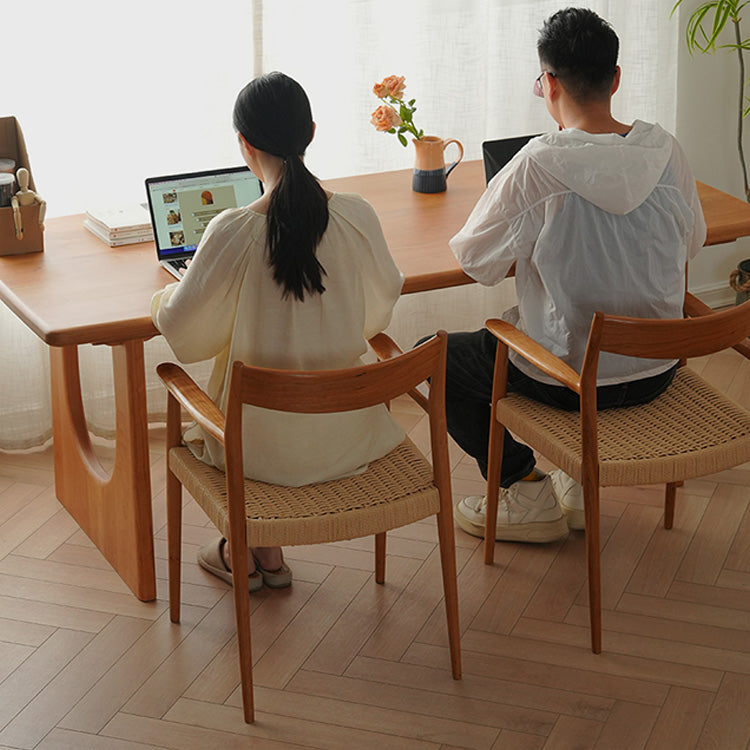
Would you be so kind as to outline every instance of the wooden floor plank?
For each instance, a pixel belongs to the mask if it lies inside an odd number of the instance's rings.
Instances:
[[[636,750],[644,748],[660,711],[655,707],[635,703],[617,702],[613,708],[598,737],[594,748],[600,750]]]
[[[504,730],[500,734],[496,742],[492,747],[492,750],[541,750],[544,746],[546,739],[538,736]]]
[[[750,696],[750,676],[726,673],[710,711],[697,746],[697,750],[709,750],[709,748],[744,748],[750,745]]]
[[[336,569],[320,586],[276,640],[256,662],[253,669],[253,674],[256,685],[283,688],[296,671],[301,667],[329,630],[370,578],[367,574],[357,571]]]
[[[537,661],[519,656],[496,656],[484,651],[463,650],[463,663],[465,675],[509,680],[531,685],[570,691],[574,693],[640,702],[652,705],[662,705],[670,686],[660,683],[611,673],[588,670],[577,665],[569,666],[552,664],[550,660],[541,658]],[[434,668],[447,663],[447,649],[415,644],[403,658],[409,663],[430,666]],[[717,675],[711,685],[718,689],[719,679]]]
[[[565,716],[561,716],[547,741],[543,746],[544,750],[568,750],[572,748],[579,750],[587,750],[595,747],[597,739],[603,726],[599,723]]]
[[[561,666],[579,666],[593,672],[656,682],[694,687],[700,689],[716,689],[723,673],[718,668],[670,663],[654,659],[620,654],[606,649],[600,654],[594,654],[589,650],[587,629],[555,624],[555,628],[550,628],[545,632],[549,639],[508,636],[470,631],[465,635],[463,645],[466,650],[501,656],[514,656],[522,659]],[[562,639],[569,644],[563,648],[559,645]],[[575,647],[569,643],[574,637],[576,641]]]
[[[38,746],[36,750],[161,750],[155,745],[149,745],[106,737],[61,729],[55,729],[46,736]]]
[[[661,524],[656,528],[626,586],[626,591],[643,595],[665,597],[702,518],[707,504],[705,498],[689,495],[683,491],[677,492],[674,528],[666,529]]]
[[[354,661],[345,676],[374,681],[384,684],[442,693],[449,695],[532,709],[542,707],[547,711],[601,721],[605,721],[614,703],[613,699],[577,691],[578,685],[574,680],[560,688],[549,687],[539,678],[536,684],[520,680],[535,679],[529,675],[514,674],[515,680],[508,677],[509,670],[505,671],[490,669],[490,676],[483,676],[476,671],[472,661],[467,665],[472,671],[470,680],[456,681],[448,679],[448,663],[433,667],[360,657]],[[290,688],[300,690],[300,679],[309,673],[301,671],[290,684]]]
[[[714,694],[709,692],[673,687],[670,691],[647,743],[646,750],[662,750],[669,747],[689,749],[695,747],[714,698]]]
[[[730,549],[734,546],[737,532],[750,504],[747,485],[739,486],[719,484],[710,501],[688,549],[682,564],[676,575],[676,579],[692,583],[713,585],[720,574]]]
[[[0,732],[0,741],[21,748],[32,748],[52,730],[87,691],[101,678],[133,641],[143,633],[148,624],[146,620],[134,618],[116,617],[99,633],[93,637],[39,693],[32,698],[20,712]]]
[[[58,727],[95,734],[99,732],[182,641],[205,615],[205,611],[201,611],[196,608],[184,607],[180,625],[168,623],[167,611],[141,635],[133,640],[132,644],[114,664],[76,704],[59,723]]]
[[[0,727],[4,727],[28,706],[31,702],[81,651],[92,640],[92,634],[58,629],[11,673],[0,684]]]
[[[269,712],[295,730],[287,734],[291,743],[298,739],[319,746],[323,739],[333,743],[323,747],[366,747],[379,748],[391,746],[416,747],[439,747],[444,739],[450,743],[462,742],[465,747],[475,750],[489,747],[497,732],[465,721],[459,722],[364,704],[336,701],[309,694],[258,688],[258,710]],[[227,706],[216,709],[210,705],[180,700],[165,718],[198,725],[211,729],[227,729],[253,736],[257,730],[244,724],[236,711]]]
[[[508,563],[503,575],[497,582],[471,623],[471,628],[499,633],[510,633],[533,597],[545,576],[554,562],[563,542],[553,544],[535,545],[519,545],[516,553]]]
[[[430,731],[429,739],[447,743],[459,744],[459,739],[469,747],[483,748],[491,745],[499,729],[505,728],[543,736],[549,735],[557,717],[554,712],[515,705],[511,706],[488,700],[481,702],[467,696],[439,693],[412,685],[401,687],[391,683],[390,688],[384,691],[382,683],[357,678],[318,674],[305,671],[299,673],[289,684],[286,692],[307,696],[318,696],[338,702],[350,701],[360,705],[380,708],[410,715],[413,723],[416,716],[430,717],[429,721],[419,725],[419,736],[425,739],[425,732]],[[452,678],[444,672],[441,676],[435,675],[436,681],[445,683]],[[438,726],[441,721],[446,721],[445,734],[439,734]],[[470,716],[471,727],[463,726]],[[457,729],[460,735],[451,737]],[[333,706],[332,711],[342,710]]]

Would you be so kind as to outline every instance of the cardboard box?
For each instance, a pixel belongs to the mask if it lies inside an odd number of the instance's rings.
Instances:
[[[23,239],[17,240],[12,207],[0,207],[0,256],[43,251],[43,230],[39,223],[39,205],[20,206],[23,231]],[[10,158],[15,160],[17,169],[24,166],[29,172],[29,190],[36,190],[23,135],[20,125],[14,116],[0,118],[0,158]]]

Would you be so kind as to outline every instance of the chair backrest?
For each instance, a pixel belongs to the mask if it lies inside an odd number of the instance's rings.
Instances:
[[[727,310],[696,318],[660,320],[632,318],[606,315],[600,312],[595,313],[590,331],[583,371],[595,365],[600,351],[642,358],[671,359],[684,359],[706,355],[731,347],[750,335],[750,300],[741,305]]]
[[[439,487],[448,488],[445,497],[450,498],[450,476],[445,409],[445,367],[447,347],[447,334],[440,330],[435,336],[414,349],[393,358],[371,364],[338,370],[295,371],[260,368],[235,362],[232,367],[226,415],[225,442],[226,472],[230,497],[242,499],[242,405],[247,404],[281,411],[301,413],[328,413],[354,410],[385,403],[411,390],[429,378],[430,384],[427,406],[435,483]]]
[[[408,391],[429,378],[436,396],[444,390],[446,334],[442,332],[415,348],[392,359],[346,369],[303,371],[280,370],[254,367],[235,362],[232,367],[227,413],[228,419],[233,405],[240,403],[287,412],[308,413],[327,413],[353,410],[387,402]]]

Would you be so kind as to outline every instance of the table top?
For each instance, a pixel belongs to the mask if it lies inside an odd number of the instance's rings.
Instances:
[[[44,342],[57,347],[91,342],[112,344],[133,339],[147,339],[157,333],[150,317],[150,300],[154,292],[174,279],[156,261],[153,242],[110,248],[83,227],[83,215],[55,218],[46,221],[44,253],[0,257],[0,297]],[[405,275],[404,294],[471,283],[458,265],[446,242],[460,229],[484,188],[482,161],[471,161],[460,164],[448,178],[448,191],[437,194],[422,194],[411,191],[411,169],[324,181],[326,187],[335,191],[360,193],[375,207],[394,259]],[[750,204],[708,186],[697,183],[708,227],[707,245],[725,242],[750,234]]]

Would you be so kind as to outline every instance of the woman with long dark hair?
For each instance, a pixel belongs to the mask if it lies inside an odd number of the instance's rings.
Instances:
[[[324,369],[356,366],[367,349],[367,339],[386,328],[400,293],[402,276],[391,258],[375,211],[361,196],[326,192],[302,160],[315,128],[308,98],[299,83],[276,71],[253,80],[238,94],[233,117],[243,160],[265,185],[265,194],[249,206],[225,210],[210,222],[189,268],[180,282],[171,284],[152,298],[152,318],[182,363],[216,358],[207,392],[222,410],[226,408],[229,369],[233,361],[279,369]],[[245,476],[275,484],[298,486],[356,473],[395,447],[405,436],[383,406],[353,412],[318,415],[286,414],[246,406],[243,436]],[[249,572],[249,590],[289,585],[292,576],[279,548],[255,548],[251,557],[255,565]],[[230,561],[226,542],[222,538],[200,549],[199,564],[231,583]],[[185,440],[202,460],[223,469],[223,448],[215,441],[195,428],[186,432]]]

